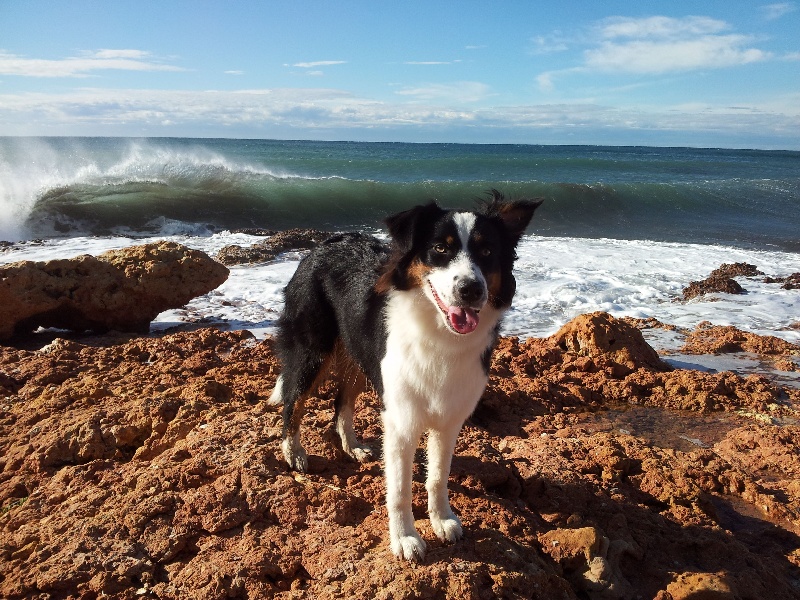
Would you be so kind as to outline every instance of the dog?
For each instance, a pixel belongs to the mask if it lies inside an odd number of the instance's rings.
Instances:
[[[445,210],[432,201],[386,218],[391,244],[361,233],[338,234],[324,241],[302,260],[284,291],[286,304],[277,324],[276,347],[282,370],[268,404],[283,404],[282,452],[291,469],[306,472],[309,462],[300,440],[300,426],[306,400],[333,371],[339,382],[334,420],[344,453],[361,462],[372,460],[374,451],[359,441],[352,426],[355,398],[371,383],[382,400],[383,451],[391,551],[398,557],[422,562],[427,547],[415,528],[412,512],[412,476],[414,456],[421,436],[427,431],[427,473],[428,511],[433,530],[441,541],[454,542],[462,537],[462,525],[449,504],[448,483],[452,457],[459,432],[475,408],[487,384],[490,361],[503,313],[509,308],[517,286],[512,271],[517,245],[542,199],[507,200],[494,189],[481,209],[474,211]]]

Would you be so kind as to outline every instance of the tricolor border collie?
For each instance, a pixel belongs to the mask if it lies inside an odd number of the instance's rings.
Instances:
[[[345,453],[361,462],[371,459],[372,449],[360,443],[353,430],[353,410],[356,398],[370,381],[382,399],[383,449],[391,550],[408,560],[423,560],[426,546],[416,530],[412,513],[412,476],[414,455],[422,434],[427,431],[427,484],[429,517],[434,531],[441,540],[452,542],[462,537],[461,523],[450,507],[447,488],[453,450],[462,425],[475,408],[487,384],[489,363],[503,313],[509,308],[516,286],[512,271],[517,244],[542,200],[507,200],[494,189],[484,207],[476,212],[444,210],[433,201],[387,218],[391,245],[357,232],[330,237],[302,260],[285,290],[285,308],[279,320],[276,346],[283,369],[268,403],[284,405],[282,451],[291,469],[306,471],[308,458],[299,438],[305,400],[332,371],[340,383],[335,405],[335,426]]]

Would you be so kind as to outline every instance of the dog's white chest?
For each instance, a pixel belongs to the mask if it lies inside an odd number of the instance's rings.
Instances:
[[[482,357],[492,341],[499,314],[495,309],[484,310],[477,330],[467,336],[459,336],[447,330],[435,308],[420,292],[397,292],[390,297],[387,307],[387,342],[386,353],[381,363],[385,410],[404,420],[425,421],[424,426],[438,426],[448,422],[463,421],[471,414],[486,386],[487,378],[482,365]]]

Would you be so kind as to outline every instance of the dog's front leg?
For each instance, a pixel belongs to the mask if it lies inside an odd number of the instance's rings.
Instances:
[[[415,529],[412,508],[412,481],[414,456],[421,432],[397,422],[385,411],[383,415],[385,475],[386,483],[386,498],[389,521],[390,544],[393,553],[408,560],[422,561],[425,555],[426,545]]]
[[[426,487],[428,494],[428,507],[430,520],[433,530],[440,540],[453,543],[462,537],[462,529],[461,522],[451,509],[448,497],[448,481],[453,453],[456,441],[462,425],[459,423],[448,428],[440,430],[433,429],[429,432],[427,449],[428,463]]]

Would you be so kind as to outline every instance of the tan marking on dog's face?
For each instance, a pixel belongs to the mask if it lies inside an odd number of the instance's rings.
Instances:
[[[485,274],[487,285],[488,296],[491,302],[494,299],[499,298],[502,287],[502,277],[500,271],[492,271]]]
[[[427,279],[429,274],[432,270],[430,266],[424,264],[420,258],[415,258],[409,266],[407,270],[408,279],[412,286],[413,287],[422,287]]]

